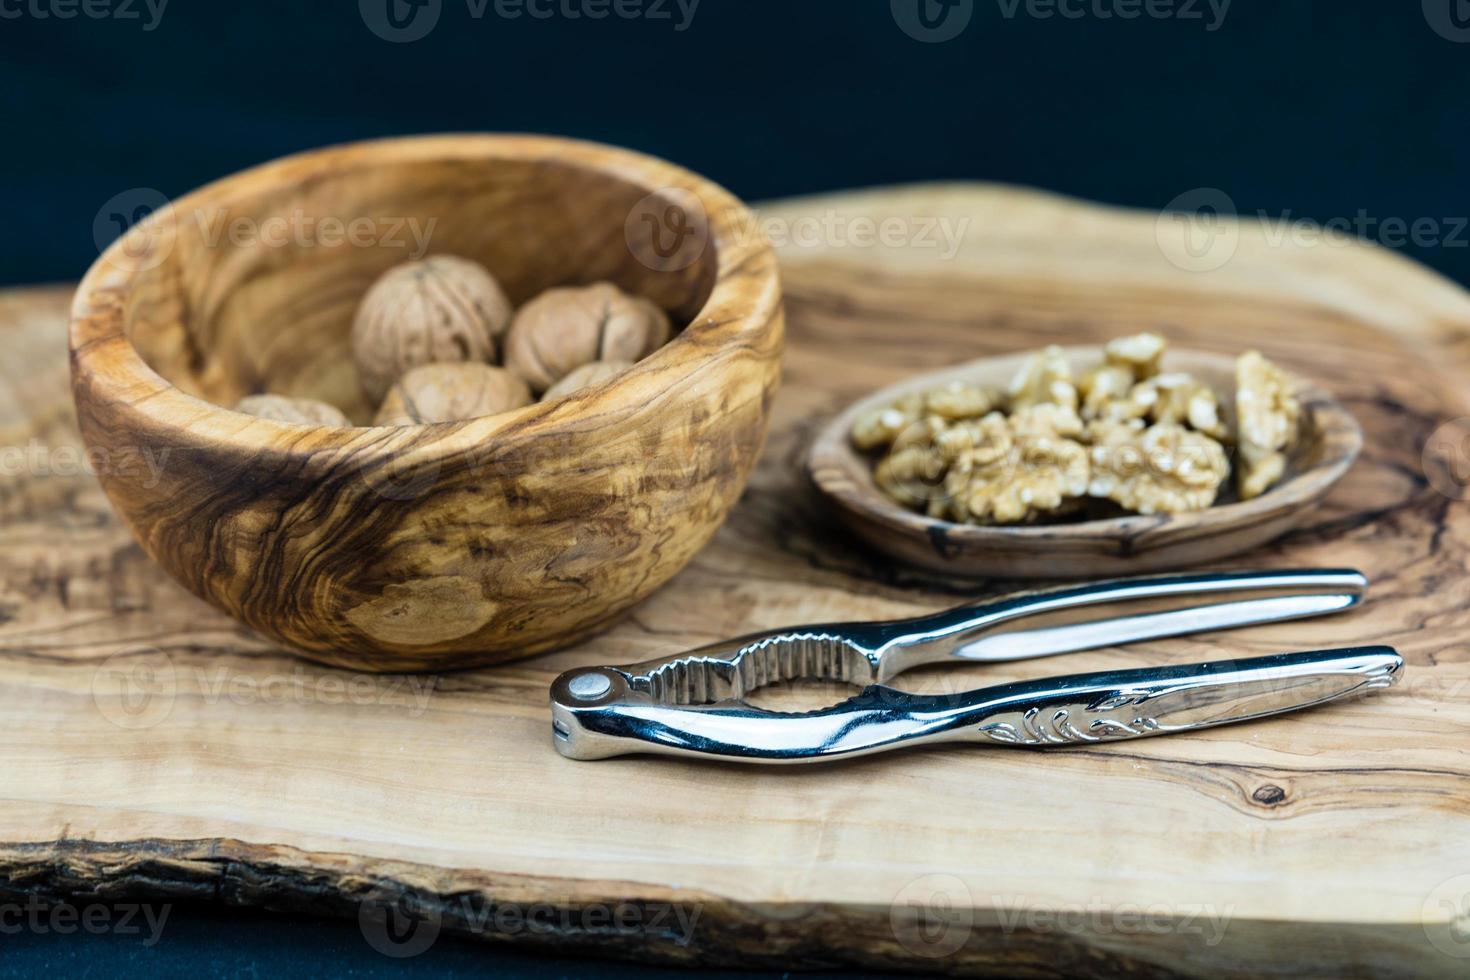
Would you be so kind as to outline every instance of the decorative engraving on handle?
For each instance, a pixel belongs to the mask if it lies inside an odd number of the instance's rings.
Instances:
[[[1396,664],[1385,664],[1360,673],[1365,682],[1346,694],[1361,690],[1369,690],[1384,689],[1392,686],[1395,682],[1397,672],[1400,667]]]
[[[1088,723],[1086,732],[1072,718],[1073,711],[1094,713],[1118,708],[1145,700],[1148,694],[1118,694],[1096,704],[1059,707],[1044,715],[1039,707],[1031,707],[1021,714],[1021,727],[1005,722],[994,722],[981,726],[979,731],[998,743],[1027,745],[1088,743],[1175,730],[1151,717],[1137,716],[1128,723],[1109,717],[1094,718]]]
[[[995,721],[980,726],[978,731],[994,741],[1014,745],[1060,745],[1096,742],[1188,730],[1203,726],[1196,724],[1166,725],[1153,716],[1140,713],[1125,721],[1109,715],[1130,705],[1140,707],[1164,692],[1125,690],[1115,692],[1086,704],[1072,704],[1042,708],[1034,706],[1021,713],[1019,726],[1010,722]],[[1361,670],[1321,671],[1315,675],[1318,680],[1336,675],[1354,678],[1358,682],[1311,703],[1318,704],[1340,700],[1389,687],[1395,682],[1398,664],[1384,664]],[[1093,716],[1083,729],[1073,714]],[[1278,710],[1306,706],[1294,704]]]

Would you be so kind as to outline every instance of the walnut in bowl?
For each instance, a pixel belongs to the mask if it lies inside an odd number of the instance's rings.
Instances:
[[[395,381],[414,368],[434,363],[495,361],[513,311],[497,280],[482,265],[454,255],[434,255],[422,260],[407,262],[389,269],[369,288],[355,314],[351,337],[352,350],[366,394],[379,401]]]
[[[387,393],[374,418],[374,424],[380,426],[420,425],[469,420],[496,415],[530,404],[532,400],[531,392],[523,380],[507,369],[477,362],[426,363],[404,373]]]
[[[505,365],[526,380],[537,394],[546,392],[575,371],[595,362],[636,362],[661,347],[670,338],[671,328],[668,316],[662,309],[642,298],[627,294],[608,283],[595,283],[587,286],[550,289],[520,307],[512,322],[506,344]]]
[[[677,572],[710,537],[741,493],[764,438],[779,371],[783,324],[775,259],[767,245],[737,232],[751,216],[731,194],[688,171],[633,152],[557,138],[488,135],[409,138],[338,147],[287,158],[211,184],[150,217],[101,255],[77,289],[70,328],[74,396],[83,437],[95,452],[150,453],[161,470],[113,468],[100,474],[104,490],[149,555],[194,593],[285,646],[321,661],[376,671],[461,667],[523,657],[567,644],[605,627]],[[384,271],[410,258],[411,227],[428,232],[432,253],[462,256],[492,270],[512,305],[567,282],[608,282],[659,307],[685,328],[669,343],[575,398],[533,403],[487,418],[372,428],[373,406],[350,355],[353,318],[363,293]],[[211,236],[218,221],[262,223],[294,210],[368,233],[328,243]],[[226,407],[259,390],[335,404],[358,426],[303,426],[247,416]],[[637,215],[688,202],[689,194],[702,206],[682,261],[662,262]]]

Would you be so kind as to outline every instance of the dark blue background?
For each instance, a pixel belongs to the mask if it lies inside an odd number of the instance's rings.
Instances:
[[[669,20],[545,20],[471,16],[465,0],[445,0],[436,29],[416,43],[386,44],[368,29],[355,0],[268,2],[171,0],[153,31],[142,20],[37,17],[27,11],[54,0],[0,0],[0,97],[3,101],[0,276],[7,284],[76,278],[96,254],[92,219],[109,196],[144,186],[172,196],[225,173],[301,148],[385,134],[454,130],[520,130],[567,134],[627,145],[678,161],[752,200],[850,186],[939,179],[1013,181],[1114,203],[1157,208],[1194,187],[1221,187],[1243,213],[1326,219],[1431,219],[1446,237],[1470,210],[1464,167],[1470,148],[1470,45],[1441,37],[1417,0],[1235,0],[1217,31],[1198,19],[1040,18],[1004,15],[1002,0],[974,0],[973,22],[953,41],[922,44],[900,30],[886,0],[703,0],[685,31]],[[145,949],[127,938],[4,937],[0,971],[38,969],[50,959],[62,972],[138,973],[397,972],[473,973],[486,969],[577,976],[594,970],[583,962],[556,963],[447,941],[407,964],[382,960],[362,943],[354,923],[294,922],[179,909],[160,946]],[[1470,235],[1405,251],[1470,284]]]
[[[217,909],[189,905],[150,903],[153,922],[162,923],[155,939],[136,906],[108,906],[107,920],[135,933],[88,932],[78,927],[89,903],[76,903],[76,916],[53,920],[48,914],[34,916],[23,901],[15,903],[20,911],[5,916],[7,932],[0,934],[0,980],[28,980],[54,976],[110,980],[126,977],[185,977],[195,980],[206,978],[345,977],[372,980],[409,976],[451,978],[513,975],[538,980],[683,980],[696,971],[612,961],[530,954],[495,944],[441,935],[428,950],[412,958],[390,958],[370,948],[355,923],[279,918],[245,909]],[[707,980],[779,980],[781,973],[722,970],[700,973]],[[63,921],[69,934],[40,933],[33,928],[11,934],[16,923]],[[839,980],[840,974],[802,974],[803,980]]]
[[[76,278],[96,253],[91,222],[104,201],[122,190],[148,186],[171,196],[236,169],[301,148],[377,135],[446,130],[521,130],[571,134],[635,147],[683,163],[751,200],[856,185],[937,179],[980,179],[1024,183],[1109,202],[1157,208],[1193,187],[1221,187],[1243,213],[1293,217],[1450,220],[1470,214],[1463,164],[1470,149],[1470,43],[1453,43],[1433,31],[1418,0],[1234,0],[1218,31],[1199,19],[1037,18],[1002,13],[1011,0],[974,0],[974,19],[952,42],[921,44],[900,31],[885,0],[703,0],[682,33],[672,20],[537,20],[471,16],[467,0],[444,0],[437,27],[420,42],[390,45],[369,32],[355,0],[272,2],[170,0],[156,29],[144,31],[145,20],[0,19],[4,235],[0,237],[0,276],[10,283]],[[1470,233],[1457,243],[1410,246],[1406,251],[1466,283],[1470,280]],[[3,11],[56,0],[0,0]]]

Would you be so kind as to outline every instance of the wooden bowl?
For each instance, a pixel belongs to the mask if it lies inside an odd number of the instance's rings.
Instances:
[[[1134,516],[1066,523],[1013,526],[971,526],[933,519],[902,507],[883,494],[874,483],[872,458],[853,449],[848,434],[860,414],[913,392],[926,390],[957,379],[1003,388],[1031,352],[976,361],[894,384],[852,405],[821,431],[808,454],[808,472],[817,489],[833,504],[842,520],[869,544],[901,561],[962,577],[1057,578],[1128,575],[1207,563],[1266,543],[1298,524],[1350,466],[1362,446],[1361,428],[1334,398],[1318,387],[1293,378],[1304,409],[1301,436],[1282,479],[1262,496],[1242,502],[1223,489],[1221,502],[1204,511],[1176,515]],[[1191,372],[1224,396],[1234,393],[1234,357],[1171,348],[1165,355],[1165,370]],[[1078,374],[1102,361],[1101,347],[1067,347],[1067,356]]]
[[[101,255],[77,289],[70,328],[73,391],[80,424],[109,498],[149,554],[189,589],[256,630],[313,659],[372,671],[461,667],[521,657],[567,644],[601,629],[672,576],[704,545],[740,494],[763,443],[779,372],[783,321],[775,260],[744,205],[718,186],[675,166],[632,152],[570,140],[523,136],[460,135],[374,142],[305,153],[218,181],[151,215]],[[348,335],[357,302],[380,272],[416,254],[425,235],[429,252],[461,255],[485,263],[517,304],[554,285],[607,280],[656,302],[686,327],[678,337],[622,375],[563,399],[473,421],[416,427],[373,427],[349,353]],[[253,418],[222,407],[260,390],[325,399],[343,408],[360,427],[305,427]]]

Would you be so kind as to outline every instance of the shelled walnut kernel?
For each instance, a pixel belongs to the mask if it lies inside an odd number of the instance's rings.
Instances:
[[[1241,465],[1237,474],[1239,493],[1242,499],[1250,499],[1260,495],[1280,478],[1286,463],[1284,451],[1294,443],[1302,409],[1284,373],[1256,351],[1250,351],[1238,358],[1236,370],[1236,408]]]
[[[1012,437],[1011,451],[989,462],[979,462],[975,453],[963,456],[954,471],[961,475],[955,484],[946,484],[956,492],[949,500],[949,513],[958,519],[989,523],[1018,523],[1059,511],[1085,494],[1088,486],[1089,467],[1086,447],[1072,440],[1058,437],[1021,435]]]
[[[1056,346],[1049,346],[1031,357],[1013,379],[1007,390],[1009,409],[1014,410],[1044,403],[1050,403],[1073,407],[1078,404],[1078,393],[1073,381],[1070,364],[1061,348]]]
[[[1090,497],[1110,499],[1125,509],[1139,514],[1176,513],[1205,509],[1215,501],[1219,488],[1229,473],[1229,462],[1219,441],[1172,422],[1159,422],[1146,428],[1114,423],[1095,423],[1092,431]]]
[[[1235,405],[1239,431],[1230,431],[1215,390],[1188,373],[1164,371],[1165,341],[1157,335],[1145,333],[1116,339],[1105,346],[1103,362],[1076,379],[1063,349],[1051,346],[1028,357],[1003,394],[957,380],[870,410],[854,421],[850,439],[859,450],[880,455],[875,468],[875,484],[895,501],[933,517],[956,522],[1006,524],[1065,518],[1106,505],[1141,514],[1173,514],[1211,507],[1232,471],[1226,446],[1239,445],[1240,461],[1235,474],[1242,500],[1260,494],[1282,476],[1302,411],[1285,374],[1253,350],[1238,359]]]

